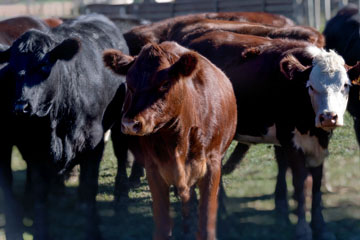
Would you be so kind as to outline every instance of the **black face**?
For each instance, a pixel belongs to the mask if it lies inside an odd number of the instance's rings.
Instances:
[[[5,70],[9,72],[11,77],[11,81],[15,81],[16,88],[13,111],[17,114],[22,115],[44,117],[49,113],[52,107],[53,100],[55,99],[60,83],[59,74],[56,74],[57,70],[53,69],[58,60],[69,60],[78,52],[78,42],[75,40],[66,40],[59,44],[46,34],[35,30],[32,30],[27,32],[14,42],[10,49],[0,53],[0,61],[8,63]],[[75,43],[76,47],[70,45]],[[71,57],[68,56],[71,51]]]

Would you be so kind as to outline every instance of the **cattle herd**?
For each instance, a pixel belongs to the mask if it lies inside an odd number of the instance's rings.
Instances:
[[[231,173],[244,156],[252,144],[265,143],[275,145],[276,158],[279,168],[275,193],[276,210],[285,217],[288,213],[287,188],[284,176],[289,166],[292,173],[298,220],[294,235],[297,240],[322,239],[336,239],[326,226],[322,213],[320,186],[322,182],[324,161],[328,154],[328,146],[333,130],[343,124],[346,108],[353,117],[358,140],[360,140],[360,105],[359,96],[360,56],[359,17],[357,9],[349,5],[328,22],[323,35],[311,27],[297,26],[289,19],[283,16],[264,13],[237,12],[227,13],[206,13],[177,17],[146,25],[138,26],[125,33],[104,16],[96,14],[81,16],[74,20],[40,19],[33,17],[17,17],[0,22],[0,78],[2,83],[0,91],[2,114],[0,127],[3,141],[0,145],[0,185],[4,193],[6,224],[5,228],[6,238],[12,240],[23,239],[21,209],[14,196],[12,188],[11,152],[16,145],[27,164],[26,191],[34,197],[34,239],[50,239],[46,203],[50,186],[63,184],[64,180],[75,165],[80,165],[79,201],[83,204],[87,221],[84,225],[85,239],[101,239],[96,202],[99,168],[104,148],[104,133],[111,129],[114,151],[118,161],[118,169],[114,188],[115,202],[128,193],[130,183],[139,183],[144,170],[150,188],[155,226],[152,239],[171,239],[173,225],[169,212],[170,202],[169,195],[170,187],[174,186],[182,205],[183,239],[216,239],[216,223],[218,207],[218,197],[221,187],[221,174]],[[311,224],[306,222],[304,184],[309,174],[312,178],[312,197]],[[196,197],[195,186],[199,189],[197,232],[192,231],[192,200]],[[130,178],[125,174],[128,149],[133,153],[135,160]],[[239,142],[224,167],[221,162],[233,139]]]

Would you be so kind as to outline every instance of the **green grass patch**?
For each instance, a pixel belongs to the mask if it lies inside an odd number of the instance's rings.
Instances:
[[[218,239],[243,239],[250,240],[262,239],[285,240],[292,239],[294,232],[295,215],[290,212],[291,225],[279,224],[273,211],[274,207],[273,193],[275,188],[277,169],[272,145],[257,145],[252,147],[238,169],[230,175],[224,177],[224,183],[227,195],[225,203],[227,212],[220,212],[218,223]],[[330,155],[326,162],[326,177],[334,192],[324,194],[324,215],[330,229],[339,240],[352,240],[359,239],[360,233],[360,167],[359,148],[356,142],[351,117],[347,114],[345,118],[345,126],[335,131],[329,147]],[[154,225],[152,218],[151,197],[148,186],[144,178],[140,187],[130,191],[130,200],[121,202],[115,211],[113,204],[113,191],[117,166],[117,162],[114,156],[111,143],[108,143],[100,169],[99,186],[99,192],[97,199],[101,223],[100,227],[104,239],[151,239]],[[59,195],[50,195],[49,206],[50,210],[49,217],[51,235],[57,240],[68,239],[83,239],[83,225],[86,221],[77,203],[77,192],[78,180],[74,176],[67,182],[65,191]],[[23,196],[26,169],[26,165],[15,148],[13,153],[14,187],[16,194],[20,201],[27,201]],[[174,239],[181,239],[181,229],[180,202],[171,194],[171,213],[174,218]],[[3,197],[0,192],[0,240],[5,239],[4,232],[5,221]],[[25,239],[32,239],[32,221],[30,212],[24,222],[27,231],[23,234]],[[291,177],[288,173],[289,199],[292,194]],[[295,202],[290,200],[291,211],[295,208]],[[233,149],[236,143],[233,143],[229,152]]]

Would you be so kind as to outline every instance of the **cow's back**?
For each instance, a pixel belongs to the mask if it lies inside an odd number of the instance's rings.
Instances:
[[[254,136],[258,136],[265,135],[270,127],[281,117],[288,119],[284,115],[283,106],[290,109],[286,112],[290,117],[291,104],[297,101],[295,92],[291,92],[291,88],[296,86],[286,81],[282,81],[283,78],[279,75],[280,71],[280,61],[283,56],[283,52],[304,48],[310,44],[306,42],[282,39],[271,39],[255,36],[251,36],[225,32],[209,32],[191,42],[188,47],[197,51],[211,61],[224,72],[229,78],[233,85],[238,106],[238,120],[237,133]],[[282,101],[287,98],[289,98],[288,104]],[[291,123],[293,128],[296,123]],[[259,53],[263,48],[264,52]]]
[[[75,77],[74,81],[78,81],[76,85],[82,85],[82,88],[90,90],[82,92],[87,96],[84,98],[92,101],[87,103],[88,111],[94,112],[94,106],[97,106],[99,102],[105,101],[107,106],[109,101],[113,98],[116,91],[121,83],[124,83],[125,78],[116,76],[103,66],[102,58],[102,54],[105,49],[115,48],[127,53],[128,49],[120,31],[113,22],[101,15],[91,14],[93,15],[86,15],[68,24],[63,24],[56,28],[51,30],[51,32],[57,39],[61,41],[69,37],[78,38],[81,44],[79,52],[73,60],[73,64],[69,64],[69,74],[76,74],[82,77]],[[70,77],[69,81],[73,81]],[[104,106],[98,106],[102,108]]]
[[[130,53],[132,55],[137,55],[140,51],[142,47],[151,42],[158,43],[165,41],[170,41],[169,35],[176,24],[180,24],[184,22],[204,20],[206,19],[221,20],[240,22],[251,22],[263,24],[270,26],[280,27],[291,26],[295,24],[292,21],[284,16],[266,13],[258,12],[230,12],[228,13],[208,13],[194,14],[166,19],[161,21],[146,25],[140,26],[135,27],[128,32],[124,34],[126,40],[129,47]]]
[[[21,16],[19,17],[12,18],[1,21],[0,22],[0,43],[9,45],[23,33],[28,30],[31,29],[37,29],[42,31],[46,31],[48,30],[48,26],[41,20],[34,17],[26,16]]]
[[[360,54],[360,37],[359,33],[360,25],[360,16],[358,13],[356,8],[350,6],[340,10],[338,14],[329,21],[328,22],[325,29],[323,33],[326,39],[326,49],[335,49],[345,60],[347,64],[354,65],[359,58]]]

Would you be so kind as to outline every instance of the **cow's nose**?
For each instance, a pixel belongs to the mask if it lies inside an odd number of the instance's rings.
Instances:
[[[30,115],[31,111],[31,106],[28,102],[24,101],[19,101],[15,103],[14,110],[15,114],[20,115]]]
[[[141,131],[142,127],[142,123],[140,121],[129,119],[124,117],[122,120],[122,132],[126,134],[137,134]]]
[[[327,127],[331,127],[336,126],[338,118],[338,115],[336,113],[332,112],[326,112],[328,113],[324,113],[320,114],[319,119],[322,126]]]

